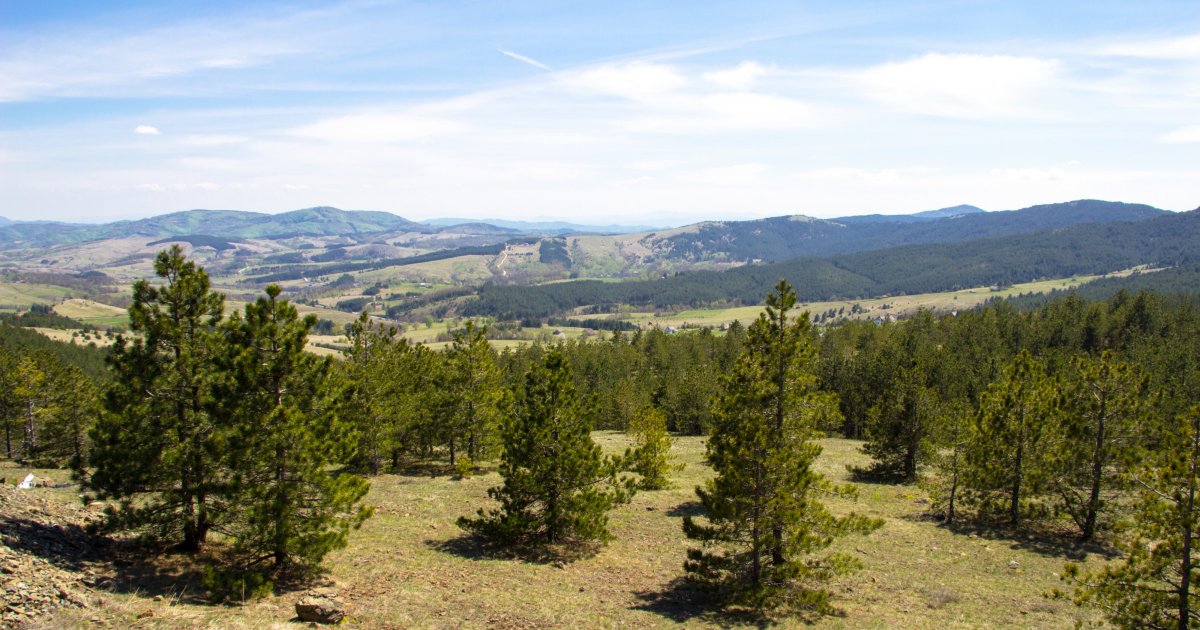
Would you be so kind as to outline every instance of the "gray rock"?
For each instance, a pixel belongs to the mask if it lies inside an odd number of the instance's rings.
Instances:
[[[307,595],[299,600],[295,606],[297,616],[301,621],[325,624],[338,624],[345,616],[344,606],[338,601],[332,598],[318,595]]]

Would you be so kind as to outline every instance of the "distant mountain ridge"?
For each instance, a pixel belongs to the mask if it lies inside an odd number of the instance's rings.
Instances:
[[[488,225],[525,232],[535,232],[555,234],[582,233],[621,234],[654,231],[662,228],[653,226],[627,225],[610,224],[606,225],[595,225],[583,224],[561,221],[524,221],[497,219],[478,219],[438,218],[424,221],[423,224],[439,227],[455,227],[468,224]]]
[[[958,217],[967,215],[987,212],[979,207],[963,204],[950,207],[908,214],[891,215],[881,214],[875,214],[859,215],[835,218],[830,220],[841,223],[889,222],[894,223],[908,223]]]
[[[17,244],[27,246],[46,246],[132,236],[163,237],[193,235],[202,235],[227,238],[263,238],[305,235],[312,236],[325,236],[406,230],[430,233],[429,227],[386,212],[372,211],[349,211],[323,206],[275,214],[230,210],[188,210],[136,220],[94,225],[89,224],[16,222],[0,226],[0,244]]]
[[[925,215],[876,215],[825,220],[797,215],[747,221],[711,222],[669,232],[656,239],[655,249],[668,258],[691,261],[740,262],[774,262],[809,256],[818,257],[912,245],[969,241],[1093,223],[1140,221],[1171,213],[1148,205],[1096,200],[1078,200],[1069,202],[1039,205],[1012,211],[978,212],[960,207],[937,210]]]

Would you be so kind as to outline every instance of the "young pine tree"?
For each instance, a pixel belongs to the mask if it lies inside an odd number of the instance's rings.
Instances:
[[[496,362],[495,354],[487,340],[485,328],[476,327],[472,321],[467,321],[463,329],[455,332],[451,343],[444,356],[446,365],[443,395],[444,426],[447,430],[451,465],[458,465],[459,446],[465,447],[467,458],[465,464],[458,467],[469,472],[471,463],[489,457],[494,450],[495,431],[508,404],[507,393],[503,385],[503,376]]]
[[[929,366],[934,363],[932,346],[936,341],[935,319],[930,311],[920,311],[915,317],[892,329],[890,338],[880,346],[877,357],[885,367],[883,379],[873,405],[868,410],[865,431],[867,441],[862,450],[875,459],[867,472],[879,476],[896,478],[903,481],[916,481],[919,466],[932,458],[936,450],[933,439],[941,404],[938,394],[930,385]]]
[[[634,437],[635,447],[626,456],[630,469],[641,476],[637,486],[643,490],[659,490],[671,487],[670,473],[681,468],[674,464],[670,452],[674,442],[667,432],[667,421],[665,412],[653,407],[645,407],[631,419],[626,432]]]
[[[408,344],[404,339],[397,339],[395,327],[372,324],[365,310],[347,331],[348,348],[343,352],[345,360],[340,366],[350,387],[343,418],[355,426],[358,436],[356,454],[353,463],[373,475],[380,474],[387,459],[397,447],[395,423],[400,411],[397,407],[398,390],[404,382],[405,375],[396,372],[397,362],[392,360],[398,346]]]
[[[77,471],[82,469],[86,462],[89,447],[87,438],[99,409],[99,396],[96,385],[78,367],[56,363],[47,372],[53,394],[53,409],[42,428],[43,439],[36,453],[39,460],[54,466],[67,466]]]
[[[1080,538],[1085,541],[1093,539],[1108,507],[1107,500],[1122,488],[1121,471],[1135,463],[1144,433],[1148,429],[1151,404],[1147,377],[1134,367],[1120,360],[1110,351],[1105,351],[1099,360],[1081,356],[1074,359],[1073,380],[1067,388],[1059,423],[1060,445],[1052,462],[1055,472],[1053,484],[1062,500],[1064,509],[1080,529]]]
[[[488,495],[501,503],[499,508],[486,512],[480,509],[476,518],[459,518],[458,526],[501,544],[553,544],[588,541],[607,541],[612,537],[607,528],[607,512],[619,503],[627,501],[634,491],[632,478],[618,480],[619,458],[603,458],[599,446],[593,442],[584,408],[576,396],[572,376],[561,351],[548,352],[544,362],[526,373],[525,383],[516,400],[515,412],[503,420],[500,431],[503,449],[499,471],[504,479],[503,485],[489,489]]]
[[[274,284],[266,288],[267,296],[245,306],[244,316],[233,315],[226,328],[235,382],[228,396],[234,427],[230,439],[232,470],[232,496],[240,515],[229,524],[235,546],[251,567],[270,559],[275,570],[316,566],[328,552],[345,546],[348,532],[371,515],[370,508],[358,505],[369,489],[368,481],[351,474],[335,475],[328,470],[331,464],[345,461],[351,455],[354,435],[337,417],[331,361],[304,352],[308,333],[317,321],[315,315],[300,319],[294,306],[279,297],[281,289]]]
[[[821,449],[814,441],[824,420],[838,414],[835,396],[816,390],[816,355],[807,317],[789,318],[797,296],[783,280],[768,298],[765,312],[749,327],[743,353],[724,382],[724,392],[714,410],[714,425],[707,444],[707,461],[717,474],[696,491],[708,515],[705,522],[684,518],[684,534],[703,545],[689,550],[685,568],[690,578],[718,590],[729,602],[759,608],[782,606],[828,613],[830,593],[820,586],[835,576],[856,568],[856,560],[843,554],[818,555],[836,538],[851,533],[869,533],[883,523],[854,514],[835,518],[819,499],[827,495],[854,496],[853,488],[835,486],[812,468]]]
[[[967,449],[963,480],[974,502],[984,510],[1005,507],[1009,521],[1013,526],[1020,522],[1023,504],[1045,491],[1050,473],[1050,440],[1045,439],[1051,434],[1056,418],[1058,401],[1054,385],[1040,364],[1027,350],[1023,350],[1009,366],[999,380],[991,384],[982,397]]]
[[[1077,565],[1068,565],[1063,578],[1075,584],[1076,603],[1093,605],[1103,610],[1111,623],[1120,628],[1174,628],[1185,630],[1200,625],[1200,595],[1197,591],[1196,539],[1200,526],[1200,506],[1197,501],[1200,490],[1200,405],[1196,405],[1165,432],[1162,443],[1149,454],[1143,466],[1129,474],[1129,480],[1138,493],[1138,499],[1126,523],[1118,529],[1119,543],[1125,556],[1094,573],[1083,573]]]
[[[111,514],[110,525],[144,530],[164,541],[178,541],[185,550],[196,551],[203,545],[220,509],[218,500],[227,473],[221,461],[224,431],[221,419],[212,415],[213,386],[218,377],[214,360],[218,346],[215,330],[222,317],[224,297],[211,289],[207,273],[185,258],[180,247],[175,245],[157,255],[153,268],[165,284],[156,287],[144,280],[135,281],[129,316],[133,338],[119,337],[109,357],[115,378],[105,397],[105,408],[92,432],[91,470],[84,484],[100,498],[121,500],[121,508]]]

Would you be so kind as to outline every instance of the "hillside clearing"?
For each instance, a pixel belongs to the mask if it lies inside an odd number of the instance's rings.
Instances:
[[[680,531],[681,518],[697,509],[693,489],[710,471],[702,464],[703,439],[680,438],[674,450],[687,467],[675,476],[675,489],[642,493],[610,515],[615,540],[594,555],[572,562],[544,563],[510,558],[480,548],[454,525],[454,520],[489,504],[485,491],[500,480],[494,472],[461,481],[421,471],[375,477],[368,501],[377,506],[376,515],[350,538],[350,547],[330,557],[328,579],[350,606],[353,626],[376,628],[469,628],[632,627],[647,628],[743,626],[748,619],[722,615],[687,603],[690,592],[678,583],[687,542]],[[1068,628],[1097,617],[1068,603],[1046,599],[1041,594],[1059,585],[1056,573],[1068,559],[1100,560],[1070,543],[993,530],[951,531],[926,518],[922,491],[912,486],[861,484],[858,503],[834,502],[835,511],[856,510],[886,519],[886,526],[868,538],[847,538],[838,545],[864,562],[865,569],[838,582],[836,603],[845,615],[817,620],[817,628],[970,628],[987,627]],[[270,627],[290,621],[300,591],[285,593],[241,606],[210,606],[191,599],[201,588],[196,568],[179,556],[163,556],[138,579],[121,578],[122,567],[110,568],[121,587],[98,608],[63,612],[49,623],[70,626],[94,620],[123,627]],[[866,461],[855,441],[827,438],[818,467],[827,475],[845,481],[847,464]],[[628,442],[622,433],[598,432],[595,437],[609,451],[622,450]],[[780,627],[803,627],[802,618],[781,618]],[[61,501],[74,498],[63,491],[43,491]]]

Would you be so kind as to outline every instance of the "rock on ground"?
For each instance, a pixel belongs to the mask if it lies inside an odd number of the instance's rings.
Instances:
[[[310,592],[296,602],[295,608],[297,616],[301,621],[325,624],[338,624],[345,616],[345,609],[343,604],[336,598],[336,594],[324,592]]]
[[[42,497],[38,489],[20,489],[0,483],[0,587],[3,591],[4,605],[0,612],[0,627],[18,627],[31,623],[58,608],[88,607],[96,577],[91,565],[99,556],[95,544],[85,530],[87,524],[100,516],[95,512]]]

